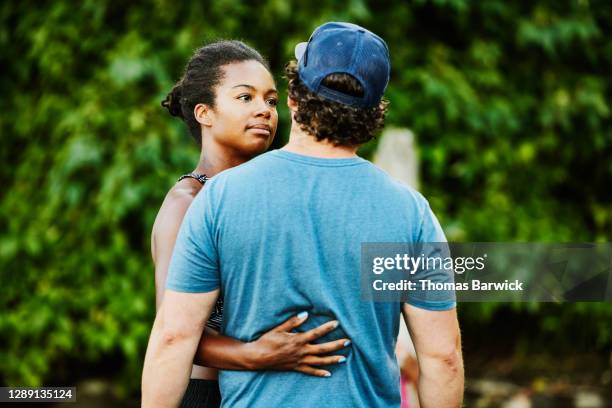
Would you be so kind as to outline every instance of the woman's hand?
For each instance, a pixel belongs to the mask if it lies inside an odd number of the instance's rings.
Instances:
[[[253,359],[252,364],[254,370],[298,371],[313,376],[328,377],[332,373],[316,367],[327,365],[341,363],[346,360],[344,356],[321,356],[331,352],[339,350],[350,345],[350,340],[345,338],[325,343],[310,344],[315,340],[338,328],[338,321],[330,321],[306,332],[300,333],[290,332],[302,324],[308,317],[308,313],[304,312],[293,317],[266,333],[257,340],[248,344]]]

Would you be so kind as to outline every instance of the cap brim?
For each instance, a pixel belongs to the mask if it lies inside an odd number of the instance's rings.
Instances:
[[[308,42],[302,42],[300,43],[298,43],[295,47],[294,53],[297,60],[300,61],[306,50]]]

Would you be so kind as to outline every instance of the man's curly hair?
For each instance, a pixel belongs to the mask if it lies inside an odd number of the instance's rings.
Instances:
[[[354,147],[365,143],[375,137],[376,132],[383,127],[388,104],[384,98],[377,106],[370,108],[358,108],[332,101],[316,94],[308,89],[299,78],[296,61],[290,61],[285,68],[285,73],[288,80],[288,96],[298,104],[294,117],[300,128],[320,141],[327,140],[336,146],[343,146]],[[364,91],[360,83],[353,77],[347,74],[331,74],[322,81],[322,86],[355,96],[363,96]]]

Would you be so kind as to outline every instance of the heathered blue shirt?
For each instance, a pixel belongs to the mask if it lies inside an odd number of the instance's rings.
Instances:
[[[353,343],[341,352],[348,358],[345,363],[325,367],[333,374],[329,378],[314,377],[294,372],[252,371],[221,371],[219,376],[223,407],[400,407],[399,370],[394,351],[399,327],[401,303],[374,303],[360,300],[360,254],[362,242],[445,242],[444,235],[426,200],[416,191],[396,181],[371,163],[360,158],[332,159],[318,158],[277,150],[262,155],[242,165],[223,172],[213,178],[191,204],[180,229],[170,266],[166,288],[184,292],[206,292],[221,288],[225,303],[222,330],[224,334],[246,342],[255,340],[267,331],[300,312],[307,311],[310,317],[298,330],[304,331],[333,319],[339,319],[341,327],[319,341],[329,341],[347,336]],[[438,310],[455,308],[454,298],[430,305],[420,303],[416,306]]]

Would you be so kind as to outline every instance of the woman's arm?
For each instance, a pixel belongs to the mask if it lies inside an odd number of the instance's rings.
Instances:
[[[301,325],[308,317],[307,312],[293,317],[262,335],[257,341],[245,343],[232,338],[220,335],[216,332],[207,328],[205,334],[202,338],[195,356],[195,363],[215,368],[233,370],[263,370],[296,371],[315,376],[327,377],[331,373],[318,367],[322,366],[340,363],[346,359],[342,356],[321,356],[331,352],[339,350],[350,345],[350,340],[346,338],[330,342],[318,344],[311,344],[314,340],[334,330],[338,325],[338,321],[331,321],[304,333],[293,333],[293,329]]]
[[[187,210],[194,197],[185,190],[176,189],[176,187],[169,192],[162,205],[154,223],[151,238],[151,249],[152,257],[155,268],[156,310],[159,309],[164,294],[167,275],[172,253],[182,221]]]
[[[199,345],[194,360],[195,364],[221,369],[236,370],[269,370],[296,371],[315,376],[328,376],[329,372],[316,367],[343,362],[343,356],[320,356],[348,346],[351,342],[346,338],[327,343],[311,344],[316,339],[334,330],[338,322],[332,321],[304,333],[293,333],[292,330],[302,324],[307,319],[307,314],[292,318],[261,336],[257,341],[247,343],[222,335],[211,329],[206,328]],[[156,309],[160,306],[164,293],[169,264],[178,232],[184,216],[194,197],[186,192],[171,191],[164,201],[155,221],[152,233],[151,244],[152,257],[155,267]]]

